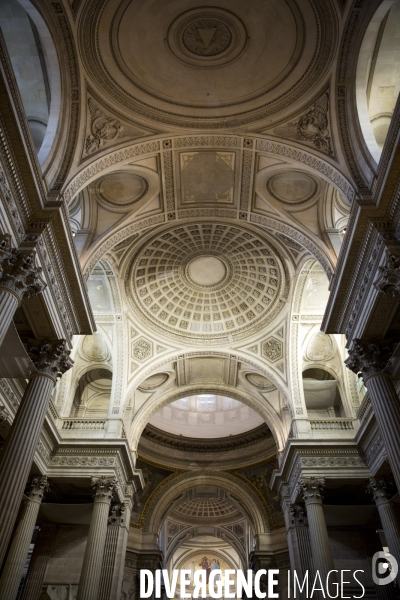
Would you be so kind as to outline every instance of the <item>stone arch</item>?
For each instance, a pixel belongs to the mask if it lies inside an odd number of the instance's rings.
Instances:
[[[270,533],[271,527],[268,517],[268,507],[255,491],[248,485],[244,485],[242,481],[231,473],[210,471],[186,472],[172,478],[163,486],[158,491],[150,501],[146,509],[143,522],[143,531],[159,534],[167,512],[173,503],[185,492],[197,486],[208,485],[223,489],[229,496],[231,500],[248,519],[256,539],[258,535]]]
[[[46,21],[30,0],[15,0],[15,10],[19,12],[14,16],[7,15],[7,17],[19,21],[29,20],[30,27],[25,37],[17,34],[13,26],[7,27],[4,33],[5,42],[8,49],[13,66],[17,83],[33,140],[35,144],[40,164],[43,165],[51,150],[55,141],[61,112],[61,71],[55,43]],[[36,83],[39,87],[34,103],[32,99],[32,88],[34,84],[30,81],[29,88],[25,89],[23,76],[17,67],[25,61],[34,62],[41,65],[41,69],[37,69]],[[13,36],[9,45],[9,34],[14,31]]]
[[[231,148],[236,150],[243,147],[243,137],[232,135],[221,137],[214,134],[210,134],[202,138],[196,135],[193,140],[197,143],[191,143],[191,138],[180,138],[180,136],[169,136],[167,140],[155,138],[129,145],[124,148],[109,153],[98,158],[93,157],[69,182],[64,189],[64,198],[68,203],[89,184],[100,177],[113,172],[129,164],[135,159],[160,153],[164,143],[168,143],[168,148],[185,146],[198,147],[212,146],[220,143],[225,148]],[[279,142],[267,136],[259,136],[252,140],[254,146],[259,153],[283,158],[299,168],[315,173],[329,183],[351,202],[354,196],[354,190],[351,184],[335,165],[330,161],[310,151],[285,142]],[[86,259],[83,271],[90,272],[94,266],[111,248],[124,239],[137,232],[141,232],[154,225],[166,222],[165,216],[161,214],[127,224],[123,223],[106,238],[99,240],[93,247],[90,254]],[[330,258],[325,256],[311,236],[301,234],[293,227],[288,226],[278,219],[259,215],[251,214],[250,222],[289,234],[294,234],[296,239],[301,243],[323,264],[327,273],[333,270]]]
[[[198,525],[194,526],[189,526],[182,531],[179,531],[169,545],[164,559],[167,566],[174,554],[181,544],[201,535],[211,535],[224,541],[230,545],[238,553],[243,565],[246,565],[246,559],[245,550],[242,545],[239,538],[235,534],[233,531],[229,531],[229,537],[227,536],[227,532],[223,527],[208,525]],[[211,529],[214,530],[212,534],[210,533]]]
[[[377,166],[367,146],[357,114],[357,93],[356,89],[357,73],[360,51],[367,29],[376,12],[385,0],[370,0],[361,5],[354,3],[347,15],[347,20],[345,25],[337,73],[337,88],[336,92],[337,102],[336,108],[339,122],[339,129],[342,140],[342,145],[349,170],[357,188],[365,193],[370,190],[376,171]]]
[[[216,386],[203,384],[198,387],[192,385],[170,389],[165,392],[153,394],[140,408],[132,419],[130,435],[129,439],[132,451],[136,451],[142,433],[150,419],[159,409],[175,400],[189,395],[209,393],[229,396],[249,406],[259,413],[271,430],[278,450],[282,450],[284,446],[286,437],[283,424],[277,415],[270,411],[265,401],[234,385],[220,385]],[[126,392],[126,398],[130,397],[137,386],[149,376],[165,369],[165,365],[173,362],[184,355],[178,355],[174,354],[150,368],[132,381]],[[275,375],[260,365],[261,361],[253,363],[246,357],[238,353],[236,358],[245,364],[250,366],[263,376],[269,379],[282,394],[288,404],[287,391]],[[197,351],[195,356],[214,357],[215,353]],[[230,358],[233,354],[217,353],[220,357]]]

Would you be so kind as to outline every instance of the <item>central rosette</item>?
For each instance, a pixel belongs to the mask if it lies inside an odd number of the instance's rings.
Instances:
[[[137,248],[126,283],[127,298],[138,319],[144,321],[147,326],[177,340],[193,343],[220,343],[223,338],[231,337],[238,339],[255,332],[272,320],[282,308],[288,292],[288,282],[283,265],[275,248],[258,232],[230,225],[201,223],[192,225],[175,226],[158,234]]]

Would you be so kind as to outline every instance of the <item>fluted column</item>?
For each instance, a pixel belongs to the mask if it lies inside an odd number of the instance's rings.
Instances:
[[[41,292],[45,289],[45,284],[40,276],[42,271],[42,267],[35,267],[35,252],[31,249],[23,249],[19,250],[11,247],[9,236],[0,236],[0,345],[1,345],[7,332],[13,318],[16,310],[25,298]]]
[[[57,523],[42,523],[40,528],[34,548],[24,586],[21,600],[39,600],[41,595],[44,578],[57,528]]]
[[[387,485],[384,479],[376,480],[375,478],[371,478],[368,486],[369,490],[372,495],[378,510],[382,526],[390,553],[394,556],[400,567],[400,528],[394,509],[387,496]],[[400,586],[400,571],[397,577],[397,581]]]
[[[400,488],[400,402],[390,374],[383,371],[392,355],[393,345],[387,340],[380,341],[372,340],[358,340],[354,341],[353,347],[349,352],[349,358],[345,361],[348,368],[357,374],[361,373],[368,392],[371,403],[385,448],[389,463],[398,489]]]
[[[59,374],[65,372],[72,364],[68,356],[63,339],[53,342],[45,341],[32,341],[28,347],[28,352],[39,372],[32,374],[19,406],[0,458],[0,480],[2,484],[2,492],[0,496],[0,565],[3,562],[29,474],[54,385]]]
[[[28,500],[25,501],[23,508],[23,513],[16,530],[4,567],[0,581],[0,598],[3,600],[15,600],[17,595],[30,545],[40,506],[42,500],[45,492],[48,489],[47,476],[35,477],[29,485]]]
[[[322,503],[323,497],[322,492],[325,485],[325,480],[321,478],[310,477],[301,479],[299,483],[300,492],[302,493],[306,507],[307,513],[312,559],[315,573],[318,571],[322,582],[325,588],[328,573],[335,569],[334,563],[324,516]],[[330,576],[330,582],[335,582],[335,573]],[[333,589],[330,593],[333,594]]]
[[[285,502],[282,503],[285,518],[286,530],[291,569],[292,573],[296,572],[299,580],[302,581],[308,570],[310,579],[312,575],[312,557],[307,518],[305,508],[301,505]],[[306,600],[306,590],[300,593],[297,589],[297,597],[301,600]],[[294,579],[292,574],[292,583]]]
[[[113,495],[117,488],[117,484],[116,479],[104,477],[92,478],[92,484],[94,491],[94,506],[88,536],[76,600],[98,600],[99,586],[100,580],[107,533],[107,528],[110,506]]]
[[[121,593],[124,573],[125,559],[129,531],[130,511],[128,503],[123,504],[115,504],[111,506],[110,515],[108,521],[107,533],[101,575],[98,600],[114,600],[119,598]]]

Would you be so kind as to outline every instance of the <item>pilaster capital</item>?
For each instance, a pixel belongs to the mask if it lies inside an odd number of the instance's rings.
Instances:
[[[118,484],[116,478],[108,478],[104,476],[99,477],[92,477],[92,487],[94,492],[93,497],[95,502],[104,502],[111,503],[114,494],[118,488]]]
[[[386,261],[384,266],[378,267],[379,274],[377,279],[373,284],[376,289],[400,301],[400,253],[393,253],[390,249],[386,249]]]
[[[114,526],[121,526],[126,524],[126,507],[125,503],[120,504],[120,503],[111,504],[110,511],[108,520],[108,524]]]
[[[384,478],[380,478],[378,479],[371,477],[368,485],[367,490],[372,496],[377,506],[381,504],[387,504],[389,501],[388,497],[389,491],[389,485]]]
[[[311,478],[303,478],[299,481],[298,488],[299,486],[299,491],[302,495],[306,505],[313,503],[318,503],[322,504],[323,496],[323,490],[325,486],[325,478],[309,477]]]
[[[290,526],[295,527],[304,527],[308,526],[308,522],[306,513],[305,509],[302,505],[296,504],[290,504],[288,509],[289,515]]]
[[[41,374],[46,375],[56,381],[58,377],[71,368],[74,362],[69,357],[70,352],[66,347],[66,340],[52,340],[45,339],[41,340],[29,340],[27,347],[28,354],[35,366]]]
[[[392,356],[394,348],[391,340],[367,340],[355,339],[353,343],[353,348],[349,350],[349,356],[345,362],[346,366],[352,371],[357,374],[361,372],[364,379],[365,380],[374,375],[382,373],[388,362]]]
[[[40,504],[42,501],[45,494],[49,489],[49,486],[47,476],[35,476],[28,484],[26,494],[30,500],[36,502]]]
[[[42,268],[35,266],[35,258],[36,252],[30,248],[20,250],[11,246],[9,236],[3,236],[0,236],[0,287],[5,288],[17,297],[19,304],[25,298],[32,296],[41,292],[47,287],[41,276]]]
[[[8,419],[9,415],[9,413],[6,408],[2,405],[0,405],[0,424]]]

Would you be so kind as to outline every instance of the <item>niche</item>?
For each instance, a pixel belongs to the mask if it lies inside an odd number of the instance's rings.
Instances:
[[[337,380],[325,369],[316,367],[307,369],[302,373],[303,381],[303,387],[306,406],[310,418],[332,418],[345,416]]]
[[[80,379],[76,390],[70,417],[74,418],[97,419],[107,419],[111,396],[112,382],[112,373],[107,369],[101,368],[99,369],[94,369],[85,373]]]

